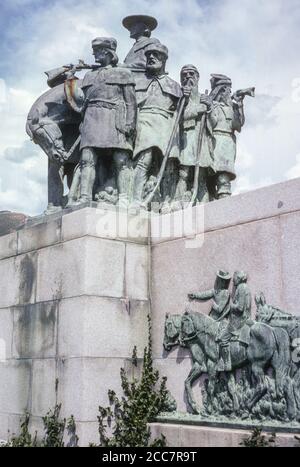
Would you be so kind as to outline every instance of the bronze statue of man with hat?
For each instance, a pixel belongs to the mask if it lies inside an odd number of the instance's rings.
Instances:
[[[237,271],[234,273],[233,280],[234,288],[232,298],[232,302],[230,306],[230,311],[228,317],[229,318],[226,326],[219,335],[218,340],[220,343],[220,351],[223,361],[219,367],[219,371],[231,371],[232,367],[231,366],[230,341],[233,339],[239,340],[248,346],[249,340],[250,328],[253,323],[251,320],[251,292],[247,282],[247,274],[242,271]]]
[[[219,270],[217,272],[215,281],[214,288],[203,292],[195,293],[191,293],[187,295],[190,300],[203,301],[213,300],[212,307],[209,314],[211,318],[215,319],[217,321],[221,321],[227,318],[230,312],[230,294],[229,287],[231,279],[231,275],[227,271]]]
[[[136,86],[136,92],[138,107],[137,133],[133,158],[136,162],[133,184],[133,196],[135,205],[142,205],[145,186],[150,174],[150,170],[153,164],[159,165],[167,149],[171,136],[174,124],[174,116],[180,99],[182,95],[181,87],[177,82],[167,76],[165,69],[166,62],[168,57],[168,48],[160,43],[149,45],[145,52],[147,61],[145,74],[135,74]],[[162,196],[165,197],[167,188],[164,184],[165,177],[162,184]]]
[[[136,41],[124,60],[124,64],[130,68],[134,72],[145,72],[146,66],[146,58],[145,51],[147,47],[156,43],[160,43],[158,39],[151,37],[151,33],[157,26],[157,21],[154,17],[143,15],[134,15],[125,17],[123,20],[123,26],[130,31],[130,37]]]
[[[136,124],[136,114],[137,110],[135,92],[135,81],[129,69],[122,67],[117,67],[118,59],[116,54],[117,42],[114,38],[100,37],[91,42],[96,63],[100,65],[99,69],[86,73],[80,88],[73,88],[72,92],[73,98],[82,104],[78,106],[84,116],[80,127],[81,139],[80,145],[81,155],[81,165],[80,202],[92,201],[97,181],[104,192],[106,187],[105,182],[109,179],[113,179],[114,188],[118,190],[119,198],[126,199],[128,186],[127,173],[128,160],[133,150],[133,142]]]

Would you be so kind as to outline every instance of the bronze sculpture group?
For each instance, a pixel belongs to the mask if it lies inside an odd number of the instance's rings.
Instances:
[[[159,209],[162,213],[231,195],[231,182],[235,177],[236,140],[235,133],[240,132],[245,121],[243,103],[245,95],[254,96],[254,87],[231,94],[232,80],[224,75],[212,74],[210,93],[202,94],[198,90],[200,73],[194,65],[182,66],[179,84],[168,76],[165,68],[169,53],[167,47],[150,35],[157,25],[156,19],[148,16],[129,16],[123,20],[123,24],[129,31],[135,43],[121,65],[117,55],[117,40],[109,37],[98,37],[91,42],[96,64],[87,66],[81,59],[78,65],[69,65],[47,72],[49,90],[36,101],[29,112],[26,129],[32,140],[42,148],[49,158],[48,181],[48,207],[46,213],[56,212],[64,208],[93,201],[98,201],[123,207],[143,208],[148,209],[153,202],[159,203]],[[76,72],[88,69],[83,79],[77,79]],[[64,196],[64,176],[70,189],[68,195]]]
[[[227,416],[245,419],[273,420],[279,422],[300,422],[300,319],[279,309],[266,304],[264,295],[260,293],[255,298],[257,308],[256,319],[251,318],[251,293],[247,281],[247,275],[241,271],[234,272],[233,281],[233,291],[229,291],[231,277],[229,273],[218,270],[214,288],[203,292],[189,294],[189,299],[200,301],[212,300],[212,306],[209,315],[195,312],[189,306],[183,315],[167,315],[165,323],[164,348],[168,352],[174,347],[179,345],[188,349],[191,354],[193,366],[185,382],[185,387],[188,404],[194,414]],[[198,407],[193,394],[192,386],[203,374],[207,374],[208,378],[202,388],[202,408]]]

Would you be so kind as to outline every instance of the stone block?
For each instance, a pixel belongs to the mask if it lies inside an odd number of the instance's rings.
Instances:
[[[2,441],[6,441],[8,440],[9,424],[9,414],[5,413],[0,413],[0,442]]]
[[[7,235],[1,236],[0,237],[0,260],[6,258],[8,258],[17,254],[17,232],[14,232]]]
[[[119,210],[114,207],[110,209],[104,209],[87,207],[67,214],[62,217],[62,240],[65,241],[81,237],[88,236],[110,239],[121,239],[125,241],[130,241],[140,243],[147,243],[148,237],[148,215],[144,216],[133,216],[126,211]]]
[[[90,295],[113,297],[124,297],[125,269],[125,244],[120,241],[116,241],[104,240],[96,238],[87,238],[86,261],[86,293]]]
[[[285,309],[285,310],[297,315],[300,315],[300,307],[299,296],[296,291],[299,289],[300,279],[300,263],[299,259],[300,243],[300,237],[299,233],[300,225],[300,211],[280,216],[281,238],[281,243],[279,252],[282,263],[282,283],[283,295],[282,304],[277,301],[277,306],[282,305]],[[276,307],[276,303],[272,295],[266,298],[268,303],[272,303]]]
[[[78,443],[80,447],[89,447],[90,443],[96,444],[100,444],[99,443],[98,422],[76,422],[76,433],[79,438],[79,439]]]
[[[0,274],[1,278],[0,287],[0,308],[4,308],[21,304],[33,303],[35,301],[36,291],[37,258],[37,257],[36,252],[9,258],[0,261]]]
[[[45,217],[45,222],[33,226],[29,226],[20,230],[18,233],[18,254],[19,254],[35,250],[58,243],[61,239],[61,218],[51,221],[47,222]]]
[[[0,362],[0,413],[17,414],[22,414],[30,408],[31,396],[30,387],[31,389],[31,361],[27,360],[19,361],[9,360],[6,362]]]
[[[280,304],[282,293],[281,262],[280,255],[280,230],[278,217],[211,232],[205,234],[204,244],[202,248],[190,248],[185,239],[153,246],[152,251],[152,278],[152,291],[153,317],[160,320],[161,326],[163,325],[166,313],[174,314],[183,312],[187,303],[187,294],[191,292],[208,290],[213,286],[217,269],[227,270],[232,274],[237,270],[242,270],[248,272],[248,282],[253,294],[253,313],[255,313],[254,296],[256,292],[264,291],[267,296],[271,295],[276,303]],[[191,307],[197,311],[208,312],[211,306],[210,302],[204,303],[193,302]]]
[[[208,427],[176,424],[152,423],[150,426],[153,438],[155,436],[159,437],[163,433],[166,437],[167,446],[176,447],[188,447],[192,448],[201,447],[240,447],[240,443],[252,434],[249,431],[245,430]],[[294,434],[282,433],[278,433],[276,436],[276,447],[295,447],[300,444],[294,439]]]
[[[106,240],[93,237],[83,237],[54,246],[43,249],[38,252],[38,272],[37,301],[46,301],[87,294],[99,296],[120,297],[124,296],[124,277],[125,255],[125,246],[122,242]]]
[[[180,426],[175,424],[167,424],[163,425],[158,423],[152,423],[148,426],[150,426],[151,432],[151,440],[153,440],[161,437],[162,433],[165,436],[166,440],[166,446],[169,447],[180,447]]]
[[[190,410],[188,406],[184,389],[184,380],[187,378],[192,367],[192,362],[190,357],[181,349],[174,353],[178,357],[170,359],[168,357],[161,359],[154,359],[155,368],[159,371],[161,377],[167,377],[167,386],[177,403],[177,409],[182,412],[186,412]],[[199,405],[201,404],[201,384],[203,383],[202,379],[198,380],[193,387],[194,398]]]
[[[14,358],[38,358],[55,357],[56,353],[57,318],[57,302],[47,302],[33,305],[28,305],[21,307],[15,307],[14,312],[13,352]]]
[[[92,207],[87,207],[67,214],[62,217],[62,240],[65,241],[86,236],[90,236],[102,238],[115,239],[117,238],[117,218],[115,209],[109,210],[90,208]]]
[[[40,359],[36,360],[33,360],[32,367],[32,405],[31,412],[33,416],[45,416],[49,410],[54,408],[56,401],[55,387],[56,383],[56,363],[55,359]]]
[[[11,358],[12,354],[13,330],[13,309],[0,309],[0,361],[4,361]]]
[[[140,356],[147,343],[147,322],[148,304],[145,302],[132,302],[128,311],[120,299],[110,299],[91,296],[84,296],[61,300],[59,307],[59,323],[58,352],[60,357],[109,357],[114,356],[120,358],[126,358],[131,357],[133,348],[136,344]]]
[[[149,294],[148,290],[149,272],[149,267],[150,267],[148,255],[149,251],[147,245],[130,244],[126,244],[126,263],[125,278],[126,288],[125,295],[130,299],[144,300],[148,300]]]
[[[13,306],[18,304],[19,300],[19,282],[18,271],[16,267],[16,258],[12,257],[13,258],[5,259],[0,261],[0,275],[1,279],[0,284],[0,307],[3,308]]]
[[[164,242],[193,235],[202,235],[202,233],[234,226],[269,218],[295,211],[300,209],[300,178],[273,185],[205,204],[187,210],[159,216],[155,215],[151,216],[151,240],[153,244]]]
[[[42,440],[43,440],[45,432],[44,431],[44,424],[42,418],[42,417],[33,416],[33,414],[30,418],[29,425],[29,431],[33,438],[34,437],[36,433],[37,437],[37,440],[39,444]]]
[[[124,365],[124,360],[120,358],[71,358],[61,360],[58,373],[59,384],[58,389],[58,398],[62,403],[62,414],[65,418],[73,415],[76,420],[82,422],[95,422],[97,419],[99,405],[108,406],[108,397],[107,393],[109,389],[114,389],[117,394],[121,395],[121,389],[120,370]]]
[[[0,235],[5,235],[14,231],[22,227],[25,223],[28,218],[25,214],[15,212],[5,211],[0,211]]]
[[[37,252],[33,252],[22,255],[18,255],[16,258],[16,265],[18,276],[14,279],[18,281],[18,289],[19,291],[18,304],[23,305],[33,303],[36,301],[37,275]]]

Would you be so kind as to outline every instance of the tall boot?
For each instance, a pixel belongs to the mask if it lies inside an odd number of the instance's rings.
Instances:
[[[232,368],[231,361],[230,346],[221,346],[220,351],[221,349],[221,356],[223,361],[224,367],[223,371],[231,371]]]
[[[145,186],[148,177],[147,177],[152,161],[152,149],[144,151],[140,154],[139,159],[134,171],[133,186],[133,205],[141,205],[143,201],[143,198]]]
[[[95,181],[96,173],[96,168],[95,170],[97,156],[95,152],[92,148],[86,148],[82,150],[81,161],[81,172],[80,195],[80,201],[81,203],[89,201],[92,201],[93,195],[93,189]]]
[[[223,172],[217,175],[217,198],[220,199],[231,196],[231,179],[229,174],[225,172]]]

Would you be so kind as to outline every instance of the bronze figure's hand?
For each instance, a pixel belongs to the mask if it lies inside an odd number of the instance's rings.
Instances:
[[[182,89],[183,95],[187,98],[189,98],[191,94],[192,88],[189,86],[183,86]]]
[[[210,96],[206,95],[201,95],[200,98],[200,103],[206,105],[208,109],[210,109],[212,105],[212,101]]]

